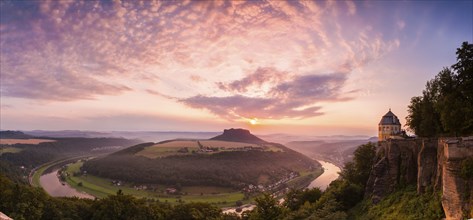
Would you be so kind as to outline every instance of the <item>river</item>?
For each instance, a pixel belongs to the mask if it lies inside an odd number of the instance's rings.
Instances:
[[[55,169],[51,173],[45,174],[40,177],[40,184],[43,189],[50,195],[54,197],[71,197],[88,198],[93,199],[94,197],[88,194],[81,192],[80,192],[66,184],[63,185],[60,181],[57,175],[59,169]]]
[[[340,168],[331,163],[324,161],[318,160],[318,161],[322,166],[324,170],[324,173],[323,173],[313,181],[311,182],[307,188],[311,189],[315,187],[319,188],[323,191],[327,188],[330,183],[338,178],[339,174],[338,174],[341,170]]]
[[[46,192],[52,196],[57,197],[71,197],[88,198],[93,199],[94,197],[85,193],[80,192],[66,184],[63,185],[60,181],[57,175],[58,170],[56,169],[50,173],[42,175],[40,178],[40,183],[42,187]],[[322,191],[325,190],[332,181],[337,179],[339,175],[338,172],[340,172],[340,168],[331,163],[324,161],[318,160],[321,164],[325,172],[311,182],[307,188],[311,189],[315,187],[319,187]],[[236,208],[228,208],[224,209],[224,213],[236,213]],[[243,211],[250,210],[256,206],[252,205],[247,205],[243,207]]]
[[[321,174],[321,175],[311,182],[307,188],[310,189],[317,187],[323,191],[327,188],[330,183],[338,178],[339,174],[338,174],[341,170],[340,168],[333,164],[325,161],[317,160],[322,166],[325,172]],[[226,208],[222,211],[225,213],[237,213],[238,215],[242,214],[236,212],[236,207],[232,207],[234,208]],[[257,206],[253,205],[248,205],[244,205],[242,211],[251,210],[255,208]],[[281,203],[285,200],[280,198],[279,202]]]

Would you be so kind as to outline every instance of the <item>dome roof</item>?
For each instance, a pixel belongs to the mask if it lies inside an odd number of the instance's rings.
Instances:
[[[401,125],[399,120],[397,116],[391,112],[391,109],[389,109],[389,111],[384,115],[379,123],[379,125]]]

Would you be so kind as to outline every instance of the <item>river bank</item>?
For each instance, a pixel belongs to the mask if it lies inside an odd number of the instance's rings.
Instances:
[[[58,169],[56,169],[51,172],[43,175],[40,178],[40,183],[43,188],[46,192],[52,196],[59,197],[70,197],[89,198],[93,199],[93,196],[77,190],[68,185],[60,181],[58,174]],[[323,166],[324,172],[306,187],[310,189],[316,187],[320,188],[321,190],[325,190],[330,183],[334,180],[338,178],[338,172],[340,172],[340,168],[335,165],[336,164],[320,160],[316,160]],[[226,213],[237,213],[236,210],[239,207],[230,207],[222,209]],[[240,207],[243,210],[241,211],[252,210],[255,206],[251,204],[247,204]]]
[[[43,174],[40,178],[40,184],[43,189],[50,195],[54,197],[74,197],[83,198],[94,199],[95,197],[91,195],[81,192],[78,191],[67,184],[63,182],[61,182],[58,176],[58,173],[59,169],[56,169],[49,173],[45,174]]]
[[[327,188],[330,183],[335,180],[339,177],[338,173],[342,170],[339,167],[332,163],[326,161],[318,160],[317,160],[322,166],[324,170],[324,172],[314,180],[306,187],[310,189],[317,187],[323,191]],[[256,206],[251,204],[247,204],[240,207],[223,208],[223,212],[226,213],[235,213],[240,214],[241,212],[249,210],[250,211],[256,207]],[[235,211],[239,208],[242,210],[239,212]],[[280,202],[285,200],[283,198]]]
[[[332,163],[320,160],[316,160],[323,166],[324,172],[317,178],[313,181],[311,183],[307,188],[311,189],[317,187],[324,191],[332,181],[336,180],[339,176],[339,174],[338,174],[341,170],[339,167]]]

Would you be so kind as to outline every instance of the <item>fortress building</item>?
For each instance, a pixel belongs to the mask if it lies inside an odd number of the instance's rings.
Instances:
[[[378,141],[383,141],[398,135],[401,133],[401,125],[399,120],[397,116],[391,112],[391,108],[382,118],[378,125]]]

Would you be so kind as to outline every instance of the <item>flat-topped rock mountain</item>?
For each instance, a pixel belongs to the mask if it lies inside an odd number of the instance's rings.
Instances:
[[[250,131],[248,130],[238,128],[236,129],[232,128],[230,129],[225,129],[223,133],[223,134],[217,136],[210,139],[211,140],[231,141],[232,142],[241,142],[257,144],[262,144],[269,143],[265,141],[250,133]]]

